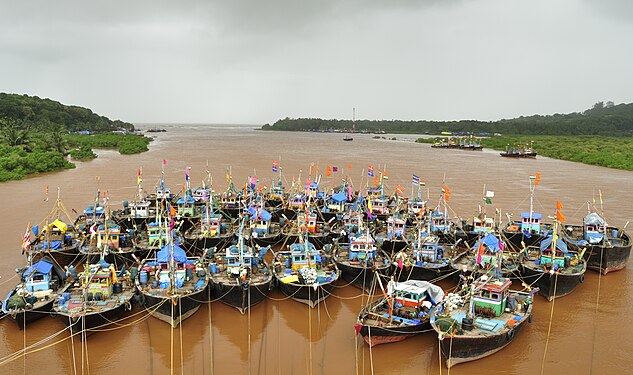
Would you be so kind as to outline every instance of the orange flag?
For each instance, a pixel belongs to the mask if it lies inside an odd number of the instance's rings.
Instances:
[[[559,211],[563,209],[563,206],[561,202],[557,200],[556,203],[556,209]]]

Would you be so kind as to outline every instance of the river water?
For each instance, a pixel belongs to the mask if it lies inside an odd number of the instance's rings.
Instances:
[[[162,159],[166,159],[166,184],[176,191],[183,185],[186,166],[190,166],[192,186],[199,186],[210,170],[216,192],[226,189],[225,171],[230,165],[235,181],[240,182],[253,175],[270,185],[272,160],[279,160],[288,181],[300,175],[306,179],[312,162],[324,175],[327,165],[338,166],[339,172],[322,180],[328,185],[337,184],[348,172],[356,188],[367,186],[366,168],[387,169],[389,190],[400,184],[409,193],[412,172],[418,174],[426,183],[431,200],[436,202],[443,179],[452,192],[449,202],[453,216],[470,217],[478,211],[484,189],[494,191],[493,206],[516,216],[529,209],[529,175],[539,172],[542,180],[535,193],[535,210],[552,215],[556,200],[563,202],[567,223],[580,223],[587,210],[587,202],[601,195],[608,224],[623,227],[633,216],[633,173],[539,157],[535,160],[508,160],[492,150],[477,152],[432,149],[428,144],[414,144],[415,135],[395,135],[397,140],[375,138],[371,135],[354,134],[354,142],[343,142],[343,135],[334,134],[255,131],[253,126],[187,125],[158,125],[169,132],[156,134],[149,152],[125,157],[113,151],[100,151],[98,159],[78,164],[75,169],[0,184],[2,203],[0,293],[4,296],[17,282],[14,270],[26,262],[20,252],[21,238],[28,223],[38,224],[52,208],[59,187],[66,208],[80,212],[93,201],[97,188],[107,191],[113,207],[135,196],[137,168],[142,167],[144,188],[151,191],[159,179]],[[438,339],[432,332],[397,343],[369,348],[353,335],[356,315],[367,298],[356,287],[340,285],[328,299],[312,311],[305,305],[284,298],[278,291],[245,316],[218,301],[203,307],[176,330],[136,309],[135,315],[106,331],[92,334],[85,344],[68,339],[62,321],[47,316],[21,331],[8,318],[0,322],[0,372],[35,374],[116,374],[120,373],[151,374],[181,373],[190,374],[346,374],[367,373],[427,374],[449,373],[439,360]],[[488,358],[456,366],[449,371],[454,374],[498,373],[503,374],[614,374],[629,373],[633,367],[633,314],[629,313],[633,295],[633,264],[604,278],[589,270],[585,282],[573,293],[550,304],[540,296],[535,299],[533,322],[522,330],[508,347]],[[10,355],[42,340],[41,345],[28,349],[27,355],[9,359]],[[49,186],[49,201],[45,201],[45,186]]]

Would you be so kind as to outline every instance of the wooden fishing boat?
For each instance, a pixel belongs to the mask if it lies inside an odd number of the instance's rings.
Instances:
[[[202,302],[206,300],[206,293],[209,281],[203,262],[203,257],[187,257],[185,251],[173,242],[170,235],[169,241],[161,250],[156,253],[156,257],[143,260],[140,266],[140,270],[135,282],[140,298],[142,306],[152,315],[176,328],[181,322],[196,312]]]
[[[213,293],[213,297],[237,309],[243,314],[250,308],[266,299],[272,287],[273,276],[268,264],[264,261],[264,256],[269,249],[268,247],[259,247],[257,252],[250,246],[245,245],[241,229],[237,244],[231,246],[225,249],[224,255],[216,255],[213,263],[210,264],[210,283]],[[240,229],[244,226],[242,222]]]
[[[577,251],[585,249],[584,256],[588,268],[600,272],[605,275],[610,272],[623,269],[626,265],[630,256],[632,243],[629,236],[624,229],[608,226],[605,219],[596,212],[591,212],[583,218],[583,226],[575,225],[566,226],[564,233],[562,237],[569,247]]]
[[[311,210],[307,210],[297,214],[295,220],[289,221],[285,221],[282,230],[283,243],[294,243],[298,241],[301,233],[310,232],[309,241],[314,244],[317,248],[323,248],[326,244],[331,243],[336,234],[330,231],[330,224],[318,220],[318,216],[317,211]]]
[[[114,264],[120,267],[122,265],[130,265],[136,262],[133,256],[137,250],[134,246],[131,233],[123,232],[119,224],[107,217],[102,223],[92,225],[89,229],[89,234],[80,250],[81,254],[86,255],[89,263],[96,263],[99,259],[104,258],[105,262]]]
[[[526,283],[535,285],[540,288],[540,294],[551,301],[555,298],[562,297],[572,292],[580,284],[584,281],[584,275],[587,268],[587,263],[582,254],[584,250],[579,253],[569,250],[566,244],[556,234],[543,240],[539,246],[535,246],[527,247],[520,253],[519,260],[521,267],[521,274]]]
[[[430,322],[433,329],[437,332],[440,343],[441,352],[446,360],[446,366],[450,368],[457,364],[480,359],[498,352],[513,341],[519,331],[532,319],[533,295],[536,289],[529,293],[514,291],[509,289],[512,283],[508,278],[489,277],[484,275],[474,281],[468,289],[471,292],[465,295],[450,294],[435,308],[430,312]]]
[[[394,268],[394,272],[398,281],[405,281],[409,279],[429,281],[451,272],[451,259],[455,258],[460,252],[457,247],[451,245],[441,244],[438,236],[426,232],[422,232],[419,226],[418,232],[412,242],[404,249],[392,256],[392,263]]]
[[[513,147],[507,146],[505,151],[500,153],[501,157],[518,158],[536,158],[537,152],[533,149],[531,144],[529,148],[522,144],[519,144]]]
[[[217,250],[222,250],[229,246],[234,239],[235,235],[235,231],[233,223],[226,220],[221,214],[210,212],[205,214],[197,225],[191,227],[183,236],[186,250],[187,248],[190,254],[198,255],[208,249],[213,247]]]
[[[391,268],[389,257],[385,252],[376,248],[376,242],[368,229],[362,228],[356,233],[349,236],[349,244],[340,244],[336,241],[333,247],[333,258],[335,262],[342,274],[341,277],[350,284],[365,290],[369,290],[376,280],[381,274],[386,276]]]
[[[394,214],[387,217],[386,221],[384,225],[384,230],[380,231],[376,234],[376,238],[381,244],[381,249],[388,254],[391,255],[405,248],[412,237],[406,225],[406,219],[402,216],[398,214]]]
[[[148,199],[142,187],[142,182],[141,169],[139,168],[137,179],[137,191],[132,201],[122,201],[123,210],[114,210],[111,217],[121,226],[122,230],[136,230],[144,228],[150,222],[155,218],[157,208],[152,205],[153,201]]]
[[[336,264],[326,252],[316,249],[314,245],[302,236],[299,242],[289,245],[289,249],[273,252],[274,258],[273,274],[276,279],[277,285],[281,292],[295,300],[307,304],[312,308],[329,296],[334,288],[334,284],[340,276],[340,272]]]
[[[248,226],[244,228],[244,236],[250,241],[260,246],[271,246],[277,244],[280,240],[282,236],[280,223],[272,222],[272,214],[263,208],[259,208],[249,207],[249,217]]]
[[[405,339],[431,330],[430,319],[430,310],[444,298],[444,292],[440,287],[425,281],[411,280],[402,282],[396,282],[390,281],[383,297],[365,306],[359,313],[355,327],[356,333],[361,335],[367,344],[371,346],[381,344],[401,341]]]
[[[53,307],[54,301],[71,286],[66,280],[66,273],[50,256],[43,256],[41,259],[33,263],[29,261],[29,265],[25,268],[17,270],[20,276],[20,283],[12,290],[8,294],[2,303],[2,312],[15,321],[19,329],[23,329],[29,323],[44,317],[48,316]]]
[[[500,273],[498,276],[514,279],[520,278],[520,265],[518,259],[518,253],[509,251],[503,240],[491,233],[482,237],[476,242],[472,251],[463,252],[454,259],[451,263],[451,267],[455,272],[452,277],[454,281],[458,282],[462,279],[469,276],[474,273],[487,273],[493,268],[497,268]]]
[[[85,268],[72,283],[70,287],[54,303],[53,310],[67,326],[73,334],[82,333],[88,333],[97,331],[118,320],[124,313],[132,309],[132,299],[135,294],[134,282],[125,266],[117,271],[113,264],[108,264],[103,259],[94,264],[86,264]]]
[[[29,255],[33,263],[46,256],[53,260],[55,264],[61,267],[77,264],[81,257],[79,250],[84,242],[85,238],[84,232],[76,226],[68,213],[61,200],[58,191],[58,196],[53,208],[44,220],[39,224],[27,229],[26,237],[28,237],[28,245],[23,247],[23,251]],[[34,239],[30,240],[30,232],[34,233]]]

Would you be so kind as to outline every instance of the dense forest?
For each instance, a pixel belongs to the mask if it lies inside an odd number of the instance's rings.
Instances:
[[[625,104],[616,104],[609,102],[597,102],[590,109],[580,112],[564,114],[522,116],[517,118],[486,122],[474,120],[448,121],[429,121],[375,120],[356,120],[353,124],[356,130],[362,132],[408,133],[415,134],[439,134],[443,132],[477,134],[490,134],[499,133],[505,135],[591,135],[614,136],[633,136],[633,103]],[[352,120],[345,120],[310,118],[302,118],[294,119],[287,118],[276,121],[273,125],[265,124],[261,130],[311,131],[352,130]]]
[[[146,151],[150,138],[125,133],[135,130],[132,124],[116,120],[112,120],[94,113],[89,109],[76,106],[67,106],[55,101],[34,96],[0,93],[0,181],[20,179],[31,174],[71,168],[75,166],[67,158],[68,153],[75,159],[85,160],[96,157],[91,148],[116,148],[122,153],[136,153]],[[90,134],[73,134],[78,132],[82,132]]]

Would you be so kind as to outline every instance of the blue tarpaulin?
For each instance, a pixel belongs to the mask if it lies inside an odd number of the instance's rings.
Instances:
[[[479,246],[480,242],[484,244],[487,247],[493,252],[497,252],[501,249],[500,247],[499,240],[497,237],[492,234],[488,234],[475,243],[474,247],[476,250]]]
[[[166,245],[158,252],[157,257],[157,261],[160,263],[164,263],[169,262],[171,250],[170,249],[170,245]],[[180,247],[174,244],[173,247],[174,257],[175,261],[183,263],[187,261],[187,256],[184,250]]]
[[[258,212],[258,218],[264,221],[270,221],[272,217],[272,214],[271,214],[267,211],[263,209]]]
[[[181,205],[187,203],[187,204],[191,204],[195,203],[195,199],[191,196],[187,195],[187,196],[179,198],[176,203],[176,204]]]
[[[23,274],[23,278],[28,276],[32,273],[36,271],[41,273],[44,274],[48,274],[51,270],[53,266],[52,264],[42,260],[41,260],[26,269]]]
[[[550,236],[540,242],[540,247],[541,251],[545,250],[549,247],[551,246],[552,240],[552,236]],[[564,253],[567,253],[568,251],[567,245],[559,238],[558,237],[556,244],[556,248]]]
[[[340,192],[332,196],[331,195],[331,199],[337,202],[342,202],[347,200],[347,195],[344,190]]]

